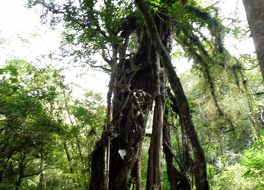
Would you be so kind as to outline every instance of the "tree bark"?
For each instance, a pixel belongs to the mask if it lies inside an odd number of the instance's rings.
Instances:
[[[142,190],[141,179],[141,149],[140,152],[138,154],[138,158],[132,171],[131,174],[132,177],[135,182],[136,187],[134,188],[137,190]]]
[[[154,21],[147,8],[144,4],[142,0],[136,0],[136,4],[143,15],[146,22],[147,26],[149,32],[148,33],[153,41],[156,48],[161,54],[164,59],[164,66],[171,86],[175,96],[177,100],[177,106],[179,109],[179,114],[181,123],[186,130],[186,133],[191,143],[194,154],[195,164],[194,172],[196,189],[199,190],[209,190],[209,185],[207,179],[206,162],[204,152],[198,138],[192,119],[188,102],[182,87],[180,80],[177,75],[172,64],[170,55],[169,54],[161,39]]]
[[[264,78],[264,45],[263,47],[264,41],[264,1],[262,0],[243,0],[244,7],[246,12],[247,18],[251,32],[253,39],[257,55],[261,72],[262,74],[263,80]]]
[[[102,172],[104,168],[104,153],[108,143],[108,139],[110,140],[109,181],[109,190],[121,189],[124,190],[129,189],[128,177],[130,171],[134,168],[139,156],[142,141],[145,135],[145,126],[147,119],[148,112],[151,110],[153,99],[154,86],[153,71],[153,64],[155,63],[155,59],[153,59],[153,47],[150,42],[150,40],[143,28],[140,47],[135,56],[119,62],[117,66],[115,83],[113,89],[114,94],[113,101],[113,116],[111,121],[109,124],[111,130],[106,130],[98,143],[92,156],[92,172],[90,186],[90,190],[99,190],[104,189],[104,173]]]
[[[188,174],[190,171],[192,162],[193,162],[191,158],[191,147],[190,142],[188,138],[187,132],[185,126],[184,128],[184,123],[181,123],[181,130],[182,148],[182,156],[180,161],[181,167],[180,165],[181,173],[185,176],[189,182],[191,180],[188,178]],[[168,95],[171,101],[171,103],[172,109],[175,114],[179,114],[179,109],[177,104],[177,100],[171,92],[172,91],[168,90]],[[182,120],[179,121],[182,122]]]
[[[117,135],[111,142],[110,158],[109,189],[128,189],[127,178],[130,171],[135,165],[139,155],[142,141],[145,135],[145,127],[148,113],[151,109],[152,105],[152,99],[154,90],[153,67],[156,59],[152,57],[154,51],[149,38],[143,29],[143,37],[138,51],[134,58],[128,60],[124,60],[123,63],[119,63],[117,70],[116,81],[114,92],[113,109],[113,119],[111,123]],[[123,159],[121,156],[121,151],[125,152]]]
[[[161,168],[161,154],[162,132],[163,125],[164,107],[164,79],[163,81],[164,74],[160,67],[160,57],[158,51],[156,54],[156,67],[155,71],[156,85],[156,97],[154,110],[153,123],[151,139],[149,153],[147,179],[147,183],[146,190],[158,190],[162,189],[161,178],[162,171]]]

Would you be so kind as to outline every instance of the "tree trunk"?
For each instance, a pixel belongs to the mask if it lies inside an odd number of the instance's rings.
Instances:
[[[178,171],[173,164],[174,157],[173,153],[171,149],[170,131],[167,119],[165,114],[164,120],[163,131],[163,150],[165,157],[165,162],[166,160],[168,178],[171,188],[171,190],[191,190],[191,185],[189,179],[188,181],[188,177]],[[179,166],[181,167],[185,167],[184,164],[183,166]]]
[[[207,179],[206,162],[204,152],[198,138],[192,119],[188,102],[186,97],[182,86],[180,80],[177,75],[171,61],[171,58],[165,44],[163,44],[162,37],[159,33],[156,25],[146,6],[144,4],[142,0],[136,0],[137,5],[143,15],[146,22],[149,33],[148,33],[153,41],[154,44],[157,50],[160,52],[164,59],[164,66],[171,86],[175,96],[177,100],[177,106],[179,109],[180,122],[183,127],[186,131],[189,140],[192,146],[195,162],[195,166],[194,170],[196,190],[209,190],[209,185]]]
[[[188,176],[188,175],[190,171],[192,162],[193,162],[191,158],[191,147],[190,142],[188,138],[187,132],[185,126],[184,128],[184,123],[181,123],[181,127],[182,151],[182,156],[179,164],[181,164],[180,169],[181,169],[181,173],[186,177],[187,181],[191,182]],[[172,104],[171,104],[173,112],[176,114],[179,114],[179,109],[177,106],[177,100],[173,95],[169,89],[168,91],[168,95],[170,99]],[[182,122],[182,120],[179,121]]]
[[[69,170],[72,175],[73,173],[72,162],[71,158],[67,145],[67,144],[64,140],[63,145],[63,147],[66,155],[69,166]]]
[[[39,171],[40,169],[39,182],[39,190],[44,190],[45,188],[44,175],[43,171],[44,169],[43,165],[44,167],[43,160],[44,162],[43,155],[43,154],[41,149],[40,156],[40,164]]]
[[[138,190],[142,190],[141,179],[141,149],[138,156],[138,160],[137,160],[133,169],[131,173],[132,178],[135,182],[135,187],[136,185],[135,189]],[[134,189],[133,187],[132,189]]]
[[[253,38],[256,51],[263,79],[264,79],[264,45],[263,47],[264,41],[264,1],[262,0],[243,0],[243,2],[247,16],[248,21],[251,32]]]
[[[23,152],[22,154],[21,152],[21,159],[19,163],[19,166],[18,179],[16,182],[15,186],[15,190],[19,190],[21,185],[24,174],[25,166],[24,164],[26,157]]]
[[[151,109],[153,100],[154,85],[153,72],[153,65],[155,61],[153,46],[151,44],[150,40],[143,28],[140,47],[135,56],[119,62],[117,67],[116,76],[114,87],[113,112],[113,118],[110,124],[110,130],[106,130],[98,143],[92,156],[92,172],[90,186],[90,190],[99,190],[104,189],[104,153],[108,143],[107,143],[110,138],[110,147],[109,190],[121,189],[124,190],[129,189],[128,177],[130,172],[135,165],[140,154],[141,144],[145,134],[145,129],[148,113]]]
[[[164,79],[163,81],[164,75],[163,70],[161,70],[160,56],[158,51],[156,53],[155,75],[156,83],[156,87],[155,91],[156,95],[154,111],[153,122],[151,139],[149,151],[147,183],[146,190],[158,190],[162,189],[161,178],[162,171],[161,168],[161,154],[162,132],[163,125],[164,105]]]
[[[177,106],[179,109],[180,122],[183,127],[185,130],[187,137],[191,144],[194,156],[194,173],[196,189],[199,190],[209,190],[209,185],[207,179],[206,163],[205,156],[203,149],[199,141],[192,119],[187,99],[185,95],[179,79],[173,69],[172,65],[167,63],[167,68],[169,80],[174,93],[177,100]]]
[[[109,186],[111,190],[114,189],[129,189],[127,181],[128,174],[135,164],[138,159],[138,156],[140,152],[142,141],[145,135],[145,129],[148,113],[151,109],[152,105],[152,99],[154,90],[153,73],[153,65],[155,62],[155,56],[153,60],[154,49],[153,51],[149,38],[144,31],[141,45],[136,56],[127,62],[127,59],[121,64],[118,67],[116,79],[116,86],[114,91],[113,112],[113,116],[112,125],[115,126],[115,131],[118,136],[111,141],[110,160]],[[122,159],[121,154],[122,150],[125,154]]]
[[[0,170],[0,185],[3,179],[4,174],[4,170]]]
[[[22,175],[19,174],[19,175],[18,179],[16,183],[15,190],[19,190],[20,188],[20,187],[22,180]]]

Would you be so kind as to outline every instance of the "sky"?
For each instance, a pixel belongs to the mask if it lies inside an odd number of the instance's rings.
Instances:
[[[52,52],[56,52],[59,47],[61,38],[60,35],[62,28],[61,26],[53,30],[46,25],[42,25],[38,14],[32,9],[25,8],[27,0],[0,0],[0,64],[5,62],[7,60],[17,58],[26,60],[35,64],[43,65],[43,59],[45,63],[60,66],[61,62],[59,63],[54,60],[47,59],[47,55]],[[63,74],[65,75],[66,82],[70,83],[74,83],[84,89],[92,90],[105,96],[107,91],[108,76],[107,75],[97,71],[87,71],[87,69],[77,68],[72,68],[69,70],[65,70]],[[227,17],[238,14],[242,24],[246,24],[246,17],[243,6],[242,0],[221,0],[219,5],[221,8],[221,13]],[[254,52],[254,46],[251,38],[241,41],[236,40],[230,36],[227,36],[225,45],[233,55],[237,55],[240,53],[250,53]],[[190,62],[186,60],[175,60],[178,72],[182,73],[189,69],[192,63]],[[78,96],[84,91],[80,90],[75,90],[76,96]],[[211,0],[203,0],[206,5],[210,5]],[[226,20],[225,24],[230,24],[230,21]],[[181,63],[180,67],[177,63]],[[44,60],[42,56],[46,57]]]
[[[31,9],[25,7],[27,0],[0,0],[0,66],[2,64],[7,60],[16,58],[25,60],[37,65],[51,64],[58,68],[64,66],[68,63],[62,63],[55,60],[49,59],[47,55],[58,50],[61,38],[60,33],[62,30],[61,25],[53,31],[49,26],[41,24],[41,22],[38,13]],[[87,90],[92,90],[105,96],[107,91],[108,77],[107,75],[97,71],[93,71],[81,68],[74,68],[72,67],[63,71],[63,74],[67,83],[73,83],[73,95],[80,96]]]
[[[0,37],[4,39],[4,44],[1,45],[1,54],[0,60],[2,61],[7,58],[12,57],[25,58],[30,61],[42,54],[46,54],[50,51],[55,47],[59,45],[59,40],[46,40],[47,36],[50,38],[59,38],[59,32],[49,30],[49,28],[45,26],[40,24],[40,20],[33,10],[26,9],[24,6],[26,1],[24,0],[0,0]]]

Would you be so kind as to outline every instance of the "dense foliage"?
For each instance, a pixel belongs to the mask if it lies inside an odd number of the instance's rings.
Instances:
[[[36,68],[32,65],[24,61],[18,60],[12,60],[0,69],[0,101],[1,133],[0,137],[1,145],[0,185],[2,189],[48,189],[57,188],[61,189],[67,187],[67,189],[80,188],[84,187],[89,179],[89,161],[90,153],[95,142],[102,131],[104,121],[105,109],[102,104],[102,100],[99,95],[89,92],[86,94],[84,99],[73,99],[64,83],[63,78],[58,71],[51,68]]]

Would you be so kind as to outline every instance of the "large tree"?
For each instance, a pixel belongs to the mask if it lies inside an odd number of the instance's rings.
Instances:
[[[263,47],[264,41],[264,1],[260,0],[243,0],[244,5],[247,16],[248,22],[251,32],[253,38],[256,51],[260,67],[263,79],[264,79],[264,45]]]
[[[169,181],[174,189],[185,189],[191,187],[189,175],[193,175],[196,189],[201,190],[209,189],[206,171],[206,162],[203,149],[198,139],[187,99],[179,78],[176,73],[170,57],[172,42],[176,41],[185,51],[188,56],[193,59],[198,69],[203,75],[206,80],[215,104],[221,117],[225,115],[218,104],[214,86],[214,81],[211,72],[212,67],[222,67],[225,63],[222,56],[225,52],[222,43],[221,27],[217,20],[194,1],[189,2],[176,0],[146,1],[138,0],[134,2],[123,0],[97,2],[92,0],[67,1],[65,4],[60,1],[30,0],[29,5],[41,4],[44,8],[44,14],[53,13],[52,21],[63,20],[68,28],[66,36],[67,41],[82,49],[74,50],[77,56],[92,58],[92,54],[97,53],[101,54],[107,65],[95,65],[90,62],[92,67],[99,67],[110,73],[109,91],[107,96],[108,110],[104,133],[98,142],[92,156],[91,179],[89,189],[125,189],[129,189],[135,183],[136,189],[141,189],[140,168],[140,159],[142,143],[145,136],[146,123],[150,111],[154,109],[152,132],[149,152],[148,171],[146,189],[162,189],[161,162],[161,147],[163,142],[168,167],[173,171],[170,176],[176,178]],[[162,139],[162,132],[166,131],[166,121],[164,104],[167,98],[173,99],[175,111],[178,115],[182,129],[184,157],[179,165],[180,170],[172,166],[174,158],[167,133]],[[200,29],[208,30],[208,35],[206,36],[199,32]],[[171,89],[172,93],[168,96],[167,89]]]

